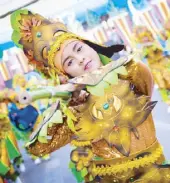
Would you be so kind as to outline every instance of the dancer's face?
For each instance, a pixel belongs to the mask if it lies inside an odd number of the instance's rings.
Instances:
[[[73,77],[79,76],[87,72],[89,72],[95,70],[101,66],[101,62],[99,57],[96,51],[83,42],[78,40],[75,40],[66,44],[61,55],[61,63],[64,71],[69,75]]]

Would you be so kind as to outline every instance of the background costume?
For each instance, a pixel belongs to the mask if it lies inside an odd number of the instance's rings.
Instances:
[[[5,107],[6,105],[7,104],[3,103],[4,108],[3,108],[1,103],[0,116],[0,157],[0,181],[3,182],[3,179],[10,179],[14,181],[16,181],[19,174],[18,173],[14,168],[16,166],[20,165],[20,163],[22,163],[21,155],[17,144],[16,138],[12,130],[8,116],[6,107]]]
[[[137,49],[141,49],[142,58],[146,60],[154,78],[155,84],[157,84],[159,92],[160,92],[162,99],[162,100],[168,104],[169,104],[169,98],[170,80],[170,69],[169,71],[170,63],[170,59],[169,52],[167,52],[168,49],[167,44],[168,46],[168,42],[167,40],[163,40],[163,33],[161,36],[158,40],[155,40],[152,35],[150,31],[145,27],[136,27],[134,31],[134,35],[138,46],[139,48]],[[160,42],[164,43],[161,46]],[[158,41],[159,39],[159,43]]]

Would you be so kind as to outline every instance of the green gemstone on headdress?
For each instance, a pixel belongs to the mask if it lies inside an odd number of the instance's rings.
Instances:
[[[106,102],[103,106],[103,107],[106,111],[109,107],[109,104],[107,103]]]
[[[41,32],[37,32],[36,36],[39,38],[42,36]]]

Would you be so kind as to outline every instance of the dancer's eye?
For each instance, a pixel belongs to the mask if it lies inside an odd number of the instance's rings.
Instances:
[[[70,66],[72,65],[73,61],[74,60],[70,60],[70,62],[69,60],[67,65]]]
[[[77,50],[77,52],[81,52],[82,48],[82,46],[80,46]]]

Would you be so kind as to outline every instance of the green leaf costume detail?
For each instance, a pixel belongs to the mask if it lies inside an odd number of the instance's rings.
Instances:
[[[13,41],[18,47],[23,48],[23,47],[19,42],[21,38],[20,29],[20,25],[21,27],[20,22],[21,18],[21,14],[26,14],[24,15],[28,14],[28,10],[20,10],[16,11],[12,14],[10,18],[11,20],[11,25],[14,31],[13,31],[12,35],[12,39]]]
[[[100,161],[104,159],[98,156],[97,156],[93,158],[93,160],[98,161]]]
[[[14,160],[15,158],[20,156],[20,154],[18,150],[15,145],[15,143],[14,145],[12,141],[8,136],[5,141],[6,142],[6,146],[8,151],[8,155],[10,159],[10,160]]]
[[[0,161],[0,175],[5,176],[10,169],[10,168],[5,165],[5,164]]]
[[[104,56],[106,55],[98,54],[101,61],[103,65],[107,65],[108,63],[112,61],[112,59],[108,57]]]
[[[49,121],[49,123],[57,123],[55,124],[63,123],[63,119],[62,112],[59,110],[57,110],[54,114]]]
[[[15,135],[15,136],[17,140],[24,140],[25,142],[29,140],[29,133],[27,132],[21,132],[12,124],[11,123],[12,130]]]
[[[84,177],[88,174],[87,168],[83,168],[83,170],[81,170],[81,176]]]
[[[103,96],[104,94],[104,89],[109,87],[109,84],[107,82],[103,81],[100,82],[100,83],[95,86],[86,86],[87,90],[93,95],[99,96]]]
[[[129,74],[128,73],[125,67],[124,66],[120,66],[120,67],[110,72],[105,76],[101,82],[94,86],[86,86],[88,92],[89,91],[92,95],[99,96],[103,96],[104,94],[105,89],[109,87],[109,86],[114,84],[118,84],[118,74],[125,75]]]
[[[47,137],[38,136],[38,141],[42,143],[48,143],[47,139],[45,138]]]
[[[82,183],[84,181],[84,177],[88,174],[87,168],[82,169],[84,170],[78,171],[77,172],[76,168],[75,164],[71,161],[70,160],[69,167],[74,175],[78,183]],[[91,178],[91,182],[93,180],[92,176]]]
[[[59,124],[63,123],[63,118],[61,110],[57,110],[48,121],[45,125],[44,123],[44,125],[40,131],[38,137],[38,141],[40,141],[42,143],[48,143],[47,139],[48,131],[48,127],[52,127],[53,124],[56,123],[54,124]],[[46,112],[45,110],[45,114],[43,114],[43,116],[46,115],[45,116],[49,117],[47,116],[50,116],[50,111],[51,113],[50,107],[49,110],[48,108]]]
[[[21,19],[21,14],[23,14],[27,15],[28,14],[28,10],[17,10],[19,11],[15,11],[14,14],[13,12],[10,18],[11,20],[11,25],[13,29],[19,32],[20,30],[20,22],[19,22]]]
[[[116,73],[123,75],[128,75],[128,73],[125,67],[123,66],[120,67],[114,70]]]
[[[71,161],[70,160],[69,167],[71,169],[75,168],[75,164]]]
[[[68,127],[74,132],[75,132],[75,130],[74,123],[72,119],[68,117],[67,120]]]
[[[69,128],[75,133],[76,133],[74,123],[74,121],[78,120],[76,118],[71,111],[67,108],[65,104],[62,103],[63,112],[67,117],[67,123]]]
[[[114,84],[118,84],[118,76],[116,72],[114,71],[115,72],[111,72],[107,74],[107,75],[103,80],[107,82],[107,83]]]
[[[39,133],[39,136],[42,137],[46,137],[47,135],[48,123],[44,125]]]

